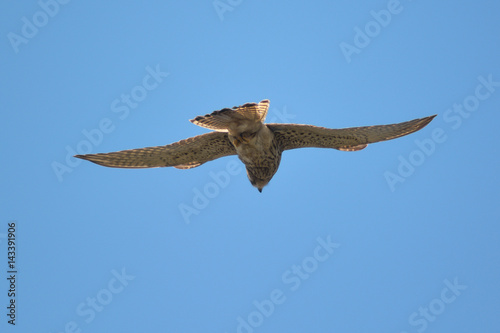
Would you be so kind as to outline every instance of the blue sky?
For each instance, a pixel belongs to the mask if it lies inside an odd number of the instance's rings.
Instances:
[[[491,1],[434,2],[428,1],[292,1],[282,2],[231,0],[187,2],[157,1],[123,3],[43,0],[1,3],[2,132],[2,217],[0,223],[2,332],[126,332],[149,331],[178,332],[458,332],[500,331],[500,210],[498,204],[500,74],[499,3]],[[251,186],[237,157],[226,157],[190,170],[168,168],[132,170],[106,168],[72,158],[73,152],[105,152],[166,144],[207,132],[187,121],[198,115],[262,99],[271,99],[268,121],[311,124],[333,128],[394,123],[435,114],[439,115],[423,130],[399,139],[376,144],[356,153],[307,148],[284,153],[279,171],[261,195]],[[8,298],[7,260],[8,223],[16,223],[16,297]],[[10,298],[16,301],[16,329],[6,322]]]

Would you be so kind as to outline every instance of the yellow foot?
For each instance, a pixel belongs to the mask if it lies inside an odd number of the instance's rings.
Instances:
[[[243,132],[245,133],[241,133],[240,138],[239,138],[241,142],[245,142],[243,143],[249,144],[251,139],[255,137],[256,133],[255,133]]]
[[[239,140],[239,139],[235,137],[231,137],[230,139],[233,145],[237,148],[240,146],[241,142],[241,140]]]

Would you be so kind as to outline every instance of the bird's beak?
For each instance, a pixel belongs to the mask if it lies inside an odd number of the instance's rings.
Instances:
[[[262,188],[258,188],[258,190],[261,194],[262,192]]]

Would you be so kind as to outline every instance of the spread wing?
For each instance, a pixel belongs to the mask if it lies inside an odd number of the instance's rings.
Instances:
[[[108,153],[77,155],[75,157],[87,160],[103,166],[121,168],[142,168],[165,167],[172,166],[181,169],[187,169],[196,167],[206,162],[222,157],[236,154],[236,150],[228,138],[227,133],[217,132],[209,133],[189,138],[166,146],[150,147]]]
[[[274,133],[276,139],[282,148],[284,150],[307,147],[328,148],[332,148],[344,151],[357,151],[365,148],[368,144],[393,139],[410,134],[421,129],[427,125],[436,115],[395,124],[337,129],[332,129],[308,125],[282,124],[266,124]]]

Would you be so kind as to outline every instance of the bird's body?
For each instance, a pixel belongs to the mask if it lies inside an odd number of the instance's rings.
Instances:
[[[264,125],[254,133],[251,133],[251,137],[235,145],[239,159],[245,164],[248,177],[253,186],[257,187],[261,191],[264,186],[268,183],[277,171],[281,160],[282,151],[278,145],[273,132],[268,127]],[[238,138],[231,135],[229,135],[231,142],[238,142]]]
[[[264,124],[269,105],[269,100],[264,100],[259,103],[249,103],[236,107],[223,109],[191,120],[194,124],[216,131],[184,140],[165,146],[142,148],[103,154],[76,155],[76,157],[88,160],[103,166],[125,168],[144,168],[172,166],[181,169],[189,169],[218,158],[236,154],[245,165],[250,182],[260,191],[272,178],[278,169],[283,151],[291,149],[307,147],[332,148],[344,151],[357,151],[365,148],[367,144],[397,138],[414,132],[426,126],[435,116],[423,118],[397,124],[336,129],[331,129],[309,125],[287,124]]]

